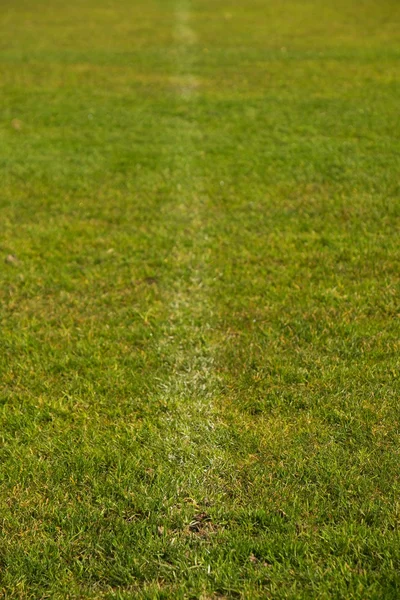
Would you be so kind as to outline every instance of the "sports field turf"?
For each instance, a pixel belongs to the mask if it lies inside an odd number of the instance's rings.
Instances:
[[[392,0],[2,0],[0,14],[0,288],[1,342],[0,597],[7,599],[322,599],[396,599],[400,597],[399,219],[400,213],[400,3]]]

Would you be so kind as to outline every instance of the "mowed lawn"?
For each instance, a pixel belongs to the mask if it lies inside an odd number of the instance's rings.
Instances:
[[[400,3],[395,0],[3,0],[0,15],[0,286],[1,342],[0,597],[7,599],[328,599],[396,599],[400,597],[399,219],[400,215]]]

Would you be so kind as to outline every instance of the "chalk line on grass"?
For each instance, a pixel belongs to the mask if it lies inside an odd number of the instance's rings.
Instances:
[[[191,5],[190,0],[177,0],[175,8],[175,28],[174,35],[177,46],[177,71],[179,75],[183,76],[183,80],[177,91],[183,100],[189,100],[196,94],[196,90],[198,86],[198,79],[190,73],[193,59],[193,48],[197,42],[197,36],[191,25]]]
[[[206,232],[208,219],[206,195],[203,187],[201,168],[196,158],[197,146],[202,136],[202,131],[193,113],[199,89],[198,80],[192,71],[196,52],[197,36],[191,25],[192,17],[190,0],[177,0],[175,7],[175,72],[171,81],[175,87],[177,108],[185,107],[186,111],[177,111],[177,127],[174,133],[174,150],[175,156],[174,175],[177,185],[176,199],[172,209],[176,217],[177,227],[173,259],[181,275],[173,283],[170,304],[170,317],[163,345],[162,353],[172,361],[170,378],[160,383],[160,393],[171,408],[170,414],[165,417],[169,424],[168,443],[171,461],[178,460],[183,451],[189,464],[196,463],[196,469],[187,469],[188,484],[192,478],[198,482],[196,471],[199,465],[205,482],[207,472],[212,480],[212,470],[222,457],[214,438],[218,427],[214,399],[218,384],[214,363],[215,357],[212,345],[209,341],[212,336],[212,308],[211,295],[207,283],[211,253]]]

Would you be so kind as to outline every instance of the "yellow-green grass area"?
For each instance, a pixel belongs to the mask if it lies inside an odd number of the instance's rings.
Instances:
[[[400,597],[400,484],[399,427],[400,3],[390,0],[2,0],[0,12],[0,288],[1,342],[0,597],[7,599],[329,599],[396,599]]]

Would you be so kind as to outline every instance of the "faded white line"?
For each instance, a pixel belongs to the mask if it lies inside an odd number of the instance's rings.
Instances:
[[[191,4],[190,0],[178,0],[175,7],[175,39],[177,46],[177,72],[180,77],[182,82],[178,89],[178,92],[183,100],[189,100],[195,95],[198,84],[197,78],[190,73],[193,59],[193,48],[197,42],[197,36],[191,25]]]
[[[210,332],[212,312],[212,300],[206,283],[210,252],[206,230],[207,222],[205,195],[196,157],[197,147],[202,133],[196,118],[179,118],[179,125],[175,131],[175,176],[177,180],[177,197],[174,209],[178,222],[185,224],[177,233],[174,259],[185,274],[181,281],[177,281],[170,306],[171,318],[168,328],[169,337],[164,340],[164,352],[170,348],[175,360],[172,377],[160,385],[164,394],[179,410],[170,416],[179,432],[176,444],[181,436],[196,447],[201,445],[215,428],[213,398],[218,385],[213,348],[203,342]],[[175,88],[178,105],[188,105],[190,115],[190,108],[198,97],[198,80],[192,72],[198,39],[192,25],[191,0],[176,0],[174,36],[175,40],[175,72],[172,81]],[[182,331],[186,332],[186,337],[182,340]],[[191,244],[186,243],[190,237]]]

